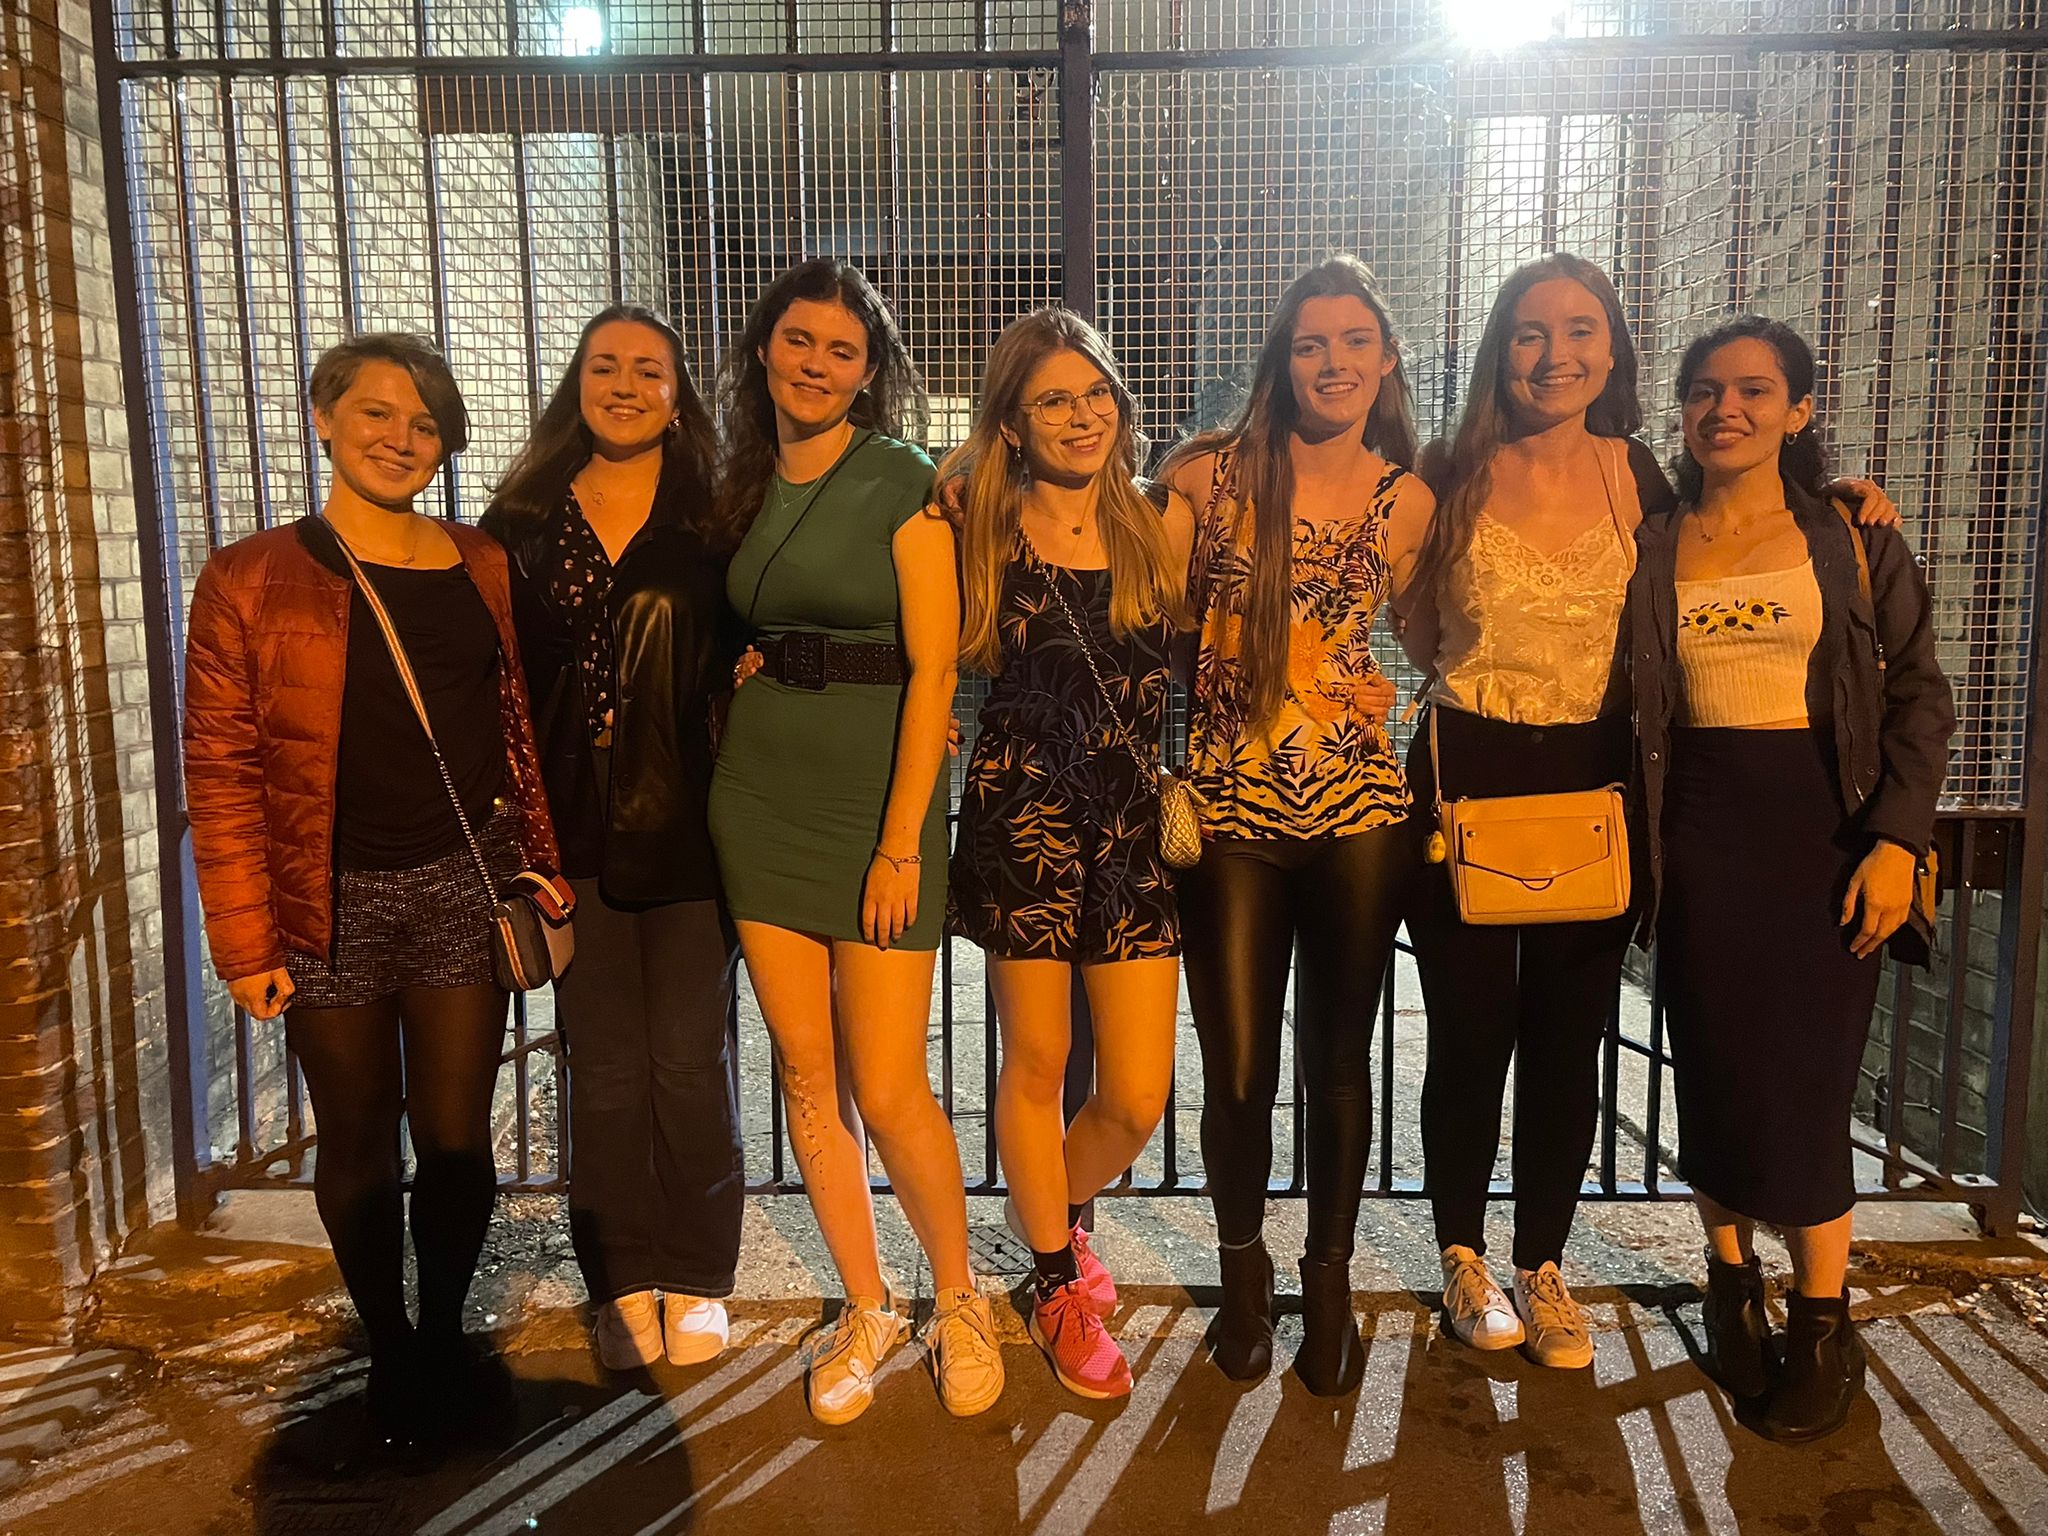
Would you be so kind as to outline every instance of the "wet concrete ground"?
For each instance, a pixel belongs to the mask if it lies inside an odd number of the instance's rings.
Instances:
[[[1115,1327],[1137,1367],[1137,1391],[1123,1404],[1090,1404],[1061,1391],[1002,1300],[1010,1386],[996,1410],[968,1422],[946,1416],[915,1347],[891,1357],[872,1412],[852,1426],[825,1430],[807,1417],[800,1389],[802,1347],[829,1307],[813,1298],[736,1300],[733,1349],[709,1366],[607,1380],[580,1343],[580,1315],[565,1309],[498,1321],[520,1411],[506,1438],[433,1466],[360,1455],[362,1359],[343,1344],[277,1321],[225,1319],[131,1373],[125,1398],[0,1502],[0,1536],[123,1536],[127,1533],[479,1533],[842,1532],[1454,1532],[1458,1534],[1745,1532],[2048,1532],[2048,1339],[2024,1315],[2040,1303],[2039,1252],[1924,1240],[1957,1229],[1955,1214],[1872,1212],[1869,1227],[1923,1241],[1861,1248],[1854,1300],[1871,1358],[1870,1397],[1839,1437],[1811,1449],[1776,1448],[1740,1425],[1697,1366],[1696,1230],[1682,1207],[1592,1207],[1584,1216],[1569,1270],[1599,1329],[1596,1366],[1581,1373],[1546,1372],[1513,1353],[1483,1357],[1439,1337],[1413,1262],[1429,1259],[1415,1206],[1371,1206],[1354,1275],[1369,1367],[1356,1399],[1317,1400],[1284,1371],[1244,1390],[1209,1365],[1201,1337],[1215,1294],[1198,1237],[1207,1211],[1191,1200],[1105,1201],[1103,1251],[1128,1282]],[[1277,1204],[1270,1232],[1284,1267],[1299,1208]],[[989,1210],[976,1210],[978,1246],[1001,1262]],[[1281,1321],[1281,1366],[1299,1334],[1291,1313]],[[283,1342],[266,1357],[252,1343],[268,1330]],[[1138,1278],[1178,1266],[1174,1284]]]

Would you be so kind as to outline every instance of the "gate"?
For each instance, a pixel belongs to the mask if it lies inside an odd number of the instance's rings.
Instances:
[[[438,482],[447,515],[474,518],[593,310],[627,297],[676,315],[705,381],[753,295],[794,259],[825,250],[855,259],[890,297],[929,385],[934,450],[965,433],[981,358],[1008,318],[1055,300],[1095,317],[1126,364],[1152,433],[1167,440],[1228,413],[1280,288],[1324,250],[1363,254],[1391,294],[1425,429],[1452,421],[1484,311],[1507,270],[1550,249],[1577,250],[1615,274],[1640,351],[1653,440],[1671,446],[1670,380],[1684,342],[1724,313],[1756,307],[1813,338],[1839,458],[1888,485],[1925,557],[1962,722],[1940,835],[1953,879],[1932,976],[1892,971],[1866,1063],[1858,1177],[1871,1194],[1970,1201],[1994,1227],[2018,1215],[2044,870],[2037,596],[2042,578],[2044,165],[2040,0],[1574,0],[1514,7],[1445,0],[120,0],[95,12],[131,435],[153,587],[149,606],[183,1211],[196,1215],[220,1188],[304,1178],[314,1138],[282,1032],[239,1014],[203,960],[176,750],[184,608],[208,551],[314,505],[320,465],[301,391],[312,356],[353,329],[421,329],[443,344],[472,406],[472,447]],[[1673,1194],[1670,1095],[1659,1008],[1631,991],[1607,1035],[1603,1131],[1588,1187],[1613,1197]],[[977,1193],[999,1188],[988,1119],[996,1034],[970,949],[944,951],[931,1058]],[[505,1084],[505,1183],[515,1189],[559,1188],[568,1140],[556,1112],[561,1047],[544,997],[518,1009]],[[1420,1190],[1412,1130],[1421,1020],[1399,965],[1381,1013],[1378,1194]],[[1183,1030],[1179,1093],[1128,1187],[1167,1194],[1199,1189],[1193,1042]],[[755,1186],[791,1187],[759,1019],[735,1021]],[[1280,1143],[1278,1193],[1299,1190],[1300,1093]],[[1543,34],[1501,52],[1503,27]]]

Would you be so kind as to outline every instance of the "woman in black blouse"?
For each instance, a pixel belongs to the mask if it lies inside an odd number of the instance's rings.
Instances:
[[[556,985],[557,1018],[569,1051],[572,1241],[594,1304],[599,1355],[612,1370],[706,1361],[723,1350],[740,1235],[744,1177],[726,1035],[735,959],[704,815],[712,758],[710,714],[726,678],[719,629],[727,544],[714,526],[709,486],[712,424],[687,372],[680,337],[662,318],[638,306],[612,306],[588,322],[562,381],[500,486],[482,525],[512,552],[514,605],[535,713],[544,778],[578,904],[578,958]]]

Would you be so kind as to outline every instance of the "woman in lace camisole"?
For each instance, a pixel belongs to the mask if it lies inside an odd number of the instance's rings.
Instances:
[[[1632,437],[1642,426],[1634,348],[1613,283],[1594,264],[1562,253],[1519,268],[1497,294],[1476,350],[1472,388],[1455,434],[1423,454],[1422,472],[1437,493],[1437,512],[1413,560],[1395,563],[1404,649],[1428,674],[1432,730],[1417,732],[1408,764],[1419,834],[1432,827],[1439,777],[1445,799],[1559,793],[1630,782],[1633,727],[1617,642],[1642,518],[1670,510],[1674,493],[1648,449]],[[1516,926],[1464,925],[1443,866],[1426,866],[1408,919],[1428,1016],[1428,1056],[1420,1116],[1449,1330],[1477,1349],[1523,1346],[1539,1364],[1578,1368],[1592,1361],[1591,1332],[1558,1272],[1594,1138],[1600,1104],[1599,1046],[1616,1003],[1632,919]],[[1486,1266],[1484,1222],[1510,1062],[1515,1068],[1513,1299]]]
[[[1224,1297],[1212,1339],[1217,1365],[1238,1380],[1263,1375],[1271,1362],[1273,1265],[1261,1238],[1290,956],[1298,979],[1295,1033],[1306,1089],[1308,1240],[1301,1267],[1305,1329],[1294,1370],[1315,1393],[1355,1389],[1364,1358],[1349,1300],[1349,1263],[1372,1136],[1370,1057],[1373,1021],[1415,857],[1402,772],[1381,723],[1392,695],[1367,642],[1391,582],[1393,549],[1412,545],[1432,506],[1427,490],[1406,468],[1415,447],[1400,351],[1385,304],[1362,263],[1339,257],[1305,272],[1282,297],[1260,353],[1244,413],[1228,428],[1193,440],[1170,459],[1166,478],[1201,511],[1191,588],[1200,637],[1190,728],[1192,777],[1206,804],[1204,857],[1179,883],[1190,1000],[1204,1059],[1202,1146],[1220,1240]]]

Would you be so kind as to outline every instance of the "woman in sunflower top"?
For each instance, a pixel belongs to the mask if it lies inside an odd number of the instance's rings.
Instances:
[[[1308,1243],[1300,1265],[1306,1330],[1293,1367],[1312,1392],[1334,1395],[1357,1387],[1364,1359],[1350,1300],[1349,1264],[1372,1138],[1370,1044],[1376,1009],[1415,856],[1402,771],[1380,724],[1393,695],[1367,643],[1400,550],[1412,549],[1433,507],[1429,492],[1404,467],[1415,451],[1408,390],[1388,310],[1364,264],[1341,256],[1306,271],[1284,293],[1260,352],[1246,408],[1230,427],[1193,439],[1171,458],[1165,477],[1199,511],[1190,588],[1200,630],[1190,734],[1192,783],[1203,797],[1204,857],[1180,882],[1190,999],[1204,1059],[1203,1155],[1217,1221],[1224,1297],[1211,1336],[1216,1363],[1236,1380],[1262,1376],[1271,1363],[1273,1266],[1261,1238],[1290,959],[1297,964],[1296,1042],[1307,1092]]]
[[[1091,1399],[1126,1395],[1131,1369],[1102,1322],[1116,1307],[1116,1288],[1080,1224],[1080,1209],[1135,1159],[1161,1117],[1171,1081],[1180,941],[1171,877],[1160,856],[1157,757],[1169,682],[1169,643],[1182,618],[1192,512],[1161,486],[1156,506],[1139,486],[1133,402],[1100,335],[1074,313],[1046,308],[1011,323],[992,350],[975,429],[939,470],[960,510],[963,551],[963,663],[993,678],[966,779],[952,869],[948,926],[983,947],[1004,1045],[995,1108],[997,1141],[1012,1193],[1008,1221],[1033,1251],[1035,1286],[1029,1327],[1065,1387]],[[1096,1090],[1069,1126],[1062,1119],[1073,974],[1078,966],[1096,1027]]]
[[[1628,614],[1652,887],[1642,926],[1657,935],[1679,1113],[1681,1174],[1694,1190],[1707,1238],[1709,1357],[1724,1386],[1761,1406],[1764,1431],[1788,1442],[1819,1438],[1845,1423],[1865,1368],[1848,1310],[1846,1275],[1855,1194],[1849,1124],[1879,978],[1878,952],[1910,913],[1916,866],[1928,848],[1955,719],[1950,688],[1938,665],[1928,591],[1907,543],[1891,528],[1852,529],[1829,501],[1813,409],[1814,361],[1805,341],[1783,324],[1748,315],[1716,327],[1686,349],[1676,382],[1684,433],[1677,512],[1644,522]],[[1794,1268],[1782,1339],[1772,1340],[1753,1234],[1758,1221],[1781,1230]]]

